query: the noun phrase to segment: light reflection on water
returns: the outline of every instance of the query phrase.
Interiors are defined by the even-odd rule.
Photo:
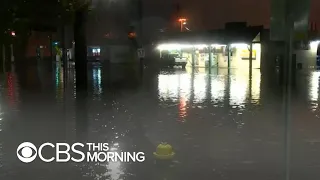
[[[312,111],[315,111],[318,107],[319,93],[320,73],[320,72],[312,72],[310,77],[309,84],[309,100],[310,98],[311,107]]]
[[[192,72],[181,72],[178,74],[159,74],[158,81],[159,99],[163,101],[171,100],[172,101],[179,101],[179,95],[184,97],[186,102],[190,102],[191,95],[194,95],[193,103],[200,104],[204,102],[207,98],[207,94],[211,94],[211,102],[222,102],[227,96],[230,105],[241,105],[245,103],[247,99],[251,99],[256,101],[258,104],[260,97],[260,88],[261,76],[259,70],[253,70],[252,77],[252,81],[250,86],[250,84],[248,72],[244,72],[240,70],[234,70],[234,74],[229,75],[223,71],[219,74],[213,74],[209,75],[205,72],[199,72],[192,75]],[[229,78],[229,85],[227,80]]]
[[[215,76],[217,77],[212,78],[211,85],[211,90],[210,88],[211,94],[211,98],[213,102],[219,102],[223,101],[225,92],[225,76],[221,75]]]
[[[206,72],[191,72],[179,71],[172,73],[162,73],[158,75],[158,84],[146,91],[140,89],[133,92],[123,92],[120,96],[103,98],[93,102],[96,98],[100,98],[106,90],[102,85],[104,79],[101,67],[94,67],[89,77],[92,78],[92,96],[82,100],[89,106],[82,106],[81,102],[73,102],[71,91],[69,101],[66,105],[67,118],[69,125],[65,130],[70,133],[76,130],[75,126],[81,126],[81,120],[88,121],[82,125],[95,130],[86,132],[94,141],[115,143],[111,150],[118,151],[129,151],[130,148],[150,143],[153,147],[147,152],[152,153],[158,142],[165,140],[173,144],[178,153],[176,166],[180,168],[177,173],[182,172],[181,178],[177,176],[172,179],[186,179],[194,172],[200,175],[206,173],[214,179],[233,179],[246,173],[237,173],[239,168],[247,168],[248,176],[239,179],[263,179],[264,175],[254,175],[261,177],[251,178],[254,168],[264,170],[275,166],[275,168],[265,172],[271,174],[278,169],[279,160],[283,158],[282,139],[283,129],[280,114],[281,99],[265,93],[263,97],[272,99],[271,105],[264,109],[250,109],[248,104],[260,104],[260,78],[260,70],[253,70],[251,82],[247,71],[233,70],[230,75],[224,70],[214,72],[210,75]],[[52,101],[40,105],[47,113],[35,120],[37,113],[17,107],[19,111],[24,111],[23,115],[16,111],[14,119],[23,119],[24,123],[20,131],[16,131],[17,122],[11,121],[9,126],[3,122],[8,122],[6,105],[13,108],[10,104],[19,102],[18,95],[21,91],[15,81],[15,77],[7,76],[8,86],[4,95],[7,102],[0,104],[0,138],[7,142],[0,141],[0,168],[10,165],[2,162],[13,161],[7,154],[15,151],[3,150],[3,147],[7,148],[7,144],[15,141],[14,137],[20,133],[25,137],[25,126],[34,131],[35,136],[52,133],[48,131],[38,131],[43,128],[53,129],[56,133],[60,127],[53,127],[57,120],[47,118],[47,114],[59,112],[52,109]],[[141,163],[144,169],[140,171],[130,171],[132,167],[137,165],[117,162],[112,163],[83,164],[79,171],[89,174],[89,179],[103,180],[134,179],[153,179],[144,175],[149,171],[160,172],[159,168],[149,164]],[[309,94],[310,106],[315,110],[318,106],[319,78],[320,72],[312,72],[309,81]],[[64,92],[63,76],[62,68],[56,66],[55,79],[52,89],[56,88],[56,99],[62,99]],[[38,170],[32,172],[37,172],[48,179],[65,179],[72,180],[77,178],[69,178],[59,175],[59,171],[55,169],[47,174]],[[308,127],[304,127],[304,131],[314,132],[313,148],[304,145],[298,146],[307,149],[317,150],[317,131],[309,131],[316,125],[312,124]],[[23,173],[23,168],[15,168],[12,174]],[[33,104],[22,98],[21,102],[25,107]],[[42,122],[39,130],[34,127]],[[29,121],[33,121],[32,127],[28,127]],[[121,142],[121,149],[116,142]],[[1,136],[5,132],[9,136]],[[151,98],[156,99],[154,104]],[[53,133],[52,138],[58,135]],[[21,118],[25,113],[27,117]],[[306,114],[310,111],[303,110]],[[5,179],[10,175],[5,174]],[[71,139],[75,139],[73,133]],[[47,163],[44,167],[50,167]],[[161,105],[157,104],[161,100]],[[81,129],[76,131],[81,133]],[[7,161],[2,161],[3,157]]]
[[[206,79],[206,75],[202,73],[201,74],[197,74],[194,78],[194,103],[202,103],[206,98],[206,90],[207,90],[206,88],[207,84]]]
[[[121,180],[125,178],[122,178],[122,174],[123,176],[125,171],[121,166],[121,162],[119,161],[116,162],[101,163],[100,165],[102,169],[103,167],[105,170],[105,172],[101,172],[100,174],[95,174],[95,180],[107,180],[105,179],[112,180]],[[110,147],[110,151],[113,152],[118,152],[120,155],[121,151],[119,145],[119,143],[113,143],[112,147],[111,145]]]
[[[64,74],[63,69],[60,64],[58,64],[56,65],[55,74],[55,82],[56,94],[56,98],[58,101],[62,101],[63,100],[64,92]]]
[[[185,117],[187,116],[187,101],[185,97],[180,97],[179,108],[179,115],[180,119],[182,122],[185,121]]]
[[[9,72],[7,75],[7,93],[8,91],[7,95],[9,103],[9,104],[11,107],[11,108],[15,109],[19,101],[19,93],[16,88],[17,88],[17,82],[16,78],[17,78],[14,73]]]
[[[97,98],[100,99],[102,93],[101,76],[101,68],[99,65],[97,68],[96,66],[93,70],[92,79],[93,77],[93,94],[99,97]]]

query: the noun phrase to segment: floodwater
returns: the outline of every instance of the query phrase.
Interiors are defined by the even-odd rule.
[[[83,179],[94,180],[188,180],[194,179],[267,180],[302,179],[315,180],[320,177],[320,147],[319,82],[320,72],[297,72],[297,84],[292,89],[289,112],[290,121],[285,120],[285,107],[282,89],[278,84],[274,73],[267,78],[261,75],[260,70],[253,70],[251,79],[247,70],[241,69],[214,69],[209,73],[202,69],[182,69],[154,71],[147,68],[142,77],[138,72],[123,68],[105,68],[96,64],[90,66],[88,92],[77,92],[75,88],[74,69],[69,69],[67,78],[59,65],[53,64],[52,66],[40,67],[33,66],[25,67],[25,73],[9,73],[1,76],[0,97],[0,180],[79,180]],[[46,142],[54,143],[63,142],[71,144],[76,142],[87,143],[108,143],[112,151],[135,152],[143,151],[146,155],[145,162],[88,162],[44,163],[37,157],[32,163],[22,163],[17,157],[17,146],[23,142],[31,142],[37,147]],[[173,146],[176,156],[170,161],[155,160],[153,153],[160,142],[167,142]],[[54,148],[46,147],[42,153],[47,160],[55,155]]]

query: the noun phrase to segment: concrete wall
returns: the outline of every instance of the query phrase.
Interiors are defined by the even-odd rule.
[[[42,32],[32,31],[30,37],[28,38],[28,42],[26,52],[26,57],[35,57],[37,56],[36,51],[37,47],[43,47],[40,49],[40,53],[42,57],[50,57],[51,55],[50,47],[51,49],[50,40],[50,36],[52,33],[53,37],[53,41],[56,41],[57,37],[57,34],[48,32]],[[54,53],[54,50],[53,51]]]
[[[102,48],[101,49],[101,56],[103,60],[109,60],[111,64],[112,63],[124,63],[133,62],[137,60],[137,55],[136,51],[133,51],[131,47],[127,45],[110,45]]]
[[[316,51],[313,49],[309,50],[297,50],[294,52],[296,55],[297,64],[298,63],[302,63],[303,69],[314,68],[315,68],[316,64]]]

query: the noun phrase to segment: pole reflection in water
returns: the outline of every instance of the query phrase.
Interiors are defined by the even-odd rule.
[[[56,96],[56,100],[61,101],[63,100],[64,92],[64,77],[62,76],[64,76],[63,72],[64,74],[63,70],[60,65],[57,64],[56,67],[55,76]]]
[[[319,93],[320,73],[320,72],[312,72],[310,78],[309,83],[309,99],[311,103],[311,109],[312,111],[316,111],[318,107]]]
[[[88,121],[88,117],[87,110],[88,112],[87,103],[87,92],[77,92],[76,97],[76,132],[77,140],[81,142],[85,141],[87,139]]]
[[[206,85],[206,99],[207,103],[209,103],[210,105],[211,101],[211,86],[212,78],[211,71],[209,68],[209,75],[208,73],[206,80],[207,78],[206,82],[207,80]]]

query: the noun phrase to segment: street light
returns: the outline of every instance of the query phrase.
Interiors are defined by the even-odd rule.
[[[182,33],[183,29],[183,25],[185,25],[187,20],[188,19],[182,18],[181,18],[178,20],[180,24],[180,30]]]

